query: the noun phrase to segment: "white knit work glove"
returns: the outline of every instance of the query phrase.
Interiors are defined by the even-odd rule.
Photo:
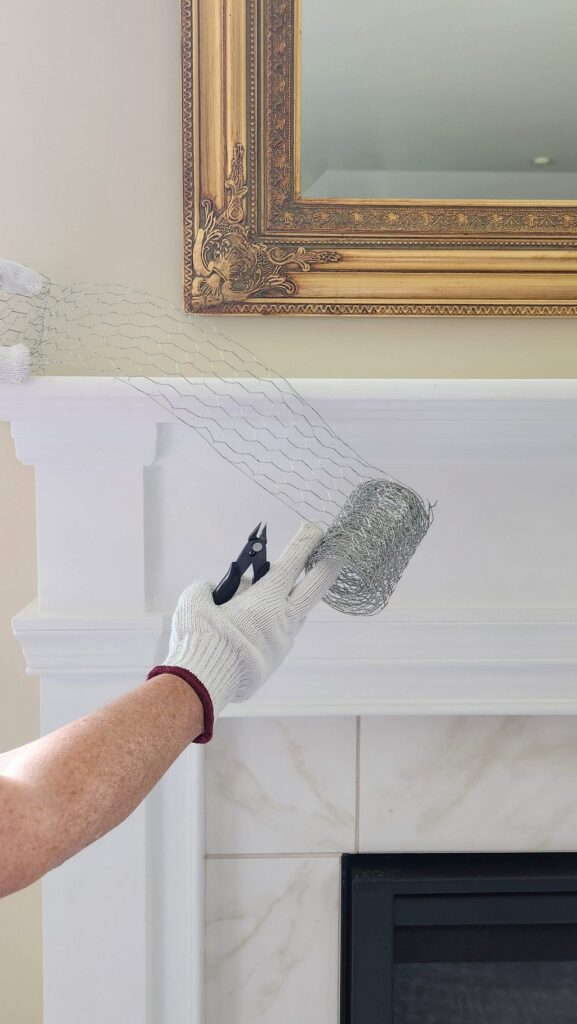
[[[0,300],[3,294],[8,295],[34,296],[40,294],[48,288],[48,281],[43,276],[23,265],[10,260],[0,259]],[[30,370],[30,350],[25,344],[15,344],[10,346],[0,346],[0,383],[20,383],[28,378]]]
[[[47,289],[49,282],[44,276],[24,265],[11,260],[0,259],[0,293],[4,292],[17,295],[38,295]]]
[[[249,579],[244,579],[232,600],[218,606],[213,602],[213,584],[195,582],[182,593],[174,613],[169,648],[165,663],[152,670],[148,677],[176,670],[195,689],[203,704],[205,712],[205,732],[196,742],[205,742],[211,738],[213,720],[227,703],[245,701],[258,690],[288,653],[307,615],[334,582],[341,566],[338,562],[320,560],[300,582],[300,576],[310,555],[324,537],[324,530],[317,523],[305,523],[268,573],[253,585]],[[212,707],[207,703],[203,689],[207,691]]]
[[[30,352],[27,346],[23,344],[16,344],[9,346],[0,346],[0,383],[20,383],[24,381],[28,378],[30,369]]]

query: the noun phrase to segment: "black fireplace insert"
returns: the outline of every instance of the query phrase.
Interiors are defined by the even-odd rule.
[[[577,854],[461,854],[399,855],[345,854],[342,859],[341,953],[341,1024],[577,1024]]]

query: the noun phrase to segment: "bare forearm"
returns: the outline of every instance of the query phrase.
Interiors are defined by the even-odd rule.
[[[164,675],[150,681],[112,703],[34,742],[0,757],[0,896],[25,886],[114,828],[133,811],[183,750],[203,729],[203,711],[199,699],[189,686],[176,676]]]

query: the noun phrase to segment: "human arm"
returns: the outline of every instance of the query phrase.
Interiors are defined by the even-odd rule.
[[[148,681],[114,702],[30,744],[0,756],[0,896],[21,889],[114,828],[131,813],[190,742],[206,742],[212,735],[213,721],[228,702],[248,699],[267,679],[288,652],[309,611],[331,585],[338,570],[338,565],[319,562],[304,579],[300,579],[308,558],[323,536],[321,527],[306,523],[267,574],[252,587],[246,579],[230,602],[220,607],[214,604],[211,583],[195,583],[182,594],[173,617],[170,644],[164,664],[152,670]]]
[[[180,677],[164,674],[156,677],[109,704],[35,741],[0,756],[0,897],[25,887],[121,823],[138,805],[189,743],[203,732],[203,709],[194,691]]]

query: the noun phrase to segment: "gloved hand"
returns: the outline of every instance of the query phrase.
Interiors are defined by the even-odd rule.
[[[0,292],[18,295],[37,295],[48,290],[49,284],[48,279],[24,265],[11,260],[0,259]]]
[[[9,346],[0,346],[0,383],[20,383],[27,379],[29,375],[30,363],[30,352],[27,346],[23,344],[16,344]]]
[[[217,606],[212,598],[213,585],[196,581],[182,593],[175,610],[168,653],[164,664],[153,669],[148,678],[164,673],[178,674],[193,687],[203,704],[205,715],[205,730],[195,742],[206,742],[212,737],[213,721],[227,703],[245,701],[258,690],[288,653],[307,615],[334,582],[342,565],[337,562],[322,560],[299,582],[299,578],[309,557],[324,536],[324,530],[316,523],[305,523],[277,561],[264,577],[253,585],[249,579],[244,579],[234,597],[227,603]]]
[[[3,294],[8,295],[36,296],[48,290],[49,284],[46,278],[27,267],[14,261],[0,259],[0,300]],[[0,383],[20,383],[28,378],[30,370],[30,351],[26,344],[14,344],[9,346],[0,346]]]

